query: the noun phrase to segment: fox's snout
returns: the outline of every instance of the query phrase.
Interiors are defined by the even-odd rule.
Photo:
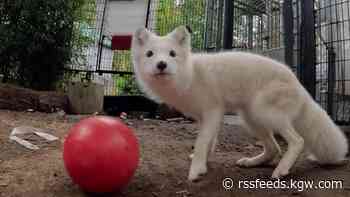
[[[162,72],[167,68],[167,63],[164,61],[159,61],[156,66],[159,71]]]

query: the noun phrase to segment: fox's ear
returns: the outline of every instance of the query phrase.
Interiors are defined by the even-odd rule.
[[[133,42],[138,44],[140,45],[144,45],[146,43],[150,36],[151,32],[145,28],[142,27],[142,28],[137,29],[134,34],[133,37]]]
[[[169,36],[176,40],[180,45],[190,45],[190,38],[191,36],[189,31],[187,27],[185,26],[180,26],[178,27],[170,33],[167,35]]]

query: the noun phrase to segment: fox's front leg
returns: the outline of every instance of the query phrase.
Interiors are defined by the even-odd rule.
[[[207,111],[202,115],[201,124],[201,128],[199,132],[195,143],[194,152],[188,178],[190,181],[194,181],[200,178],[200,174],[201,176],[207,172],[207,162],[208,154],[211,148],[211,145],[218,133],[220,129],[223,116],[223,112],[220,108],[216,108],[211,110]]]
[[[210,147],[211,147],[209,152],[208,155],[208,160],[209,158],[209,157],[215,153],[215,149],[217,144],[218,138],[217,140],[218,136],[215,136],[212,140],[211,144],[210,142]],[[192,161],[194,154],[195,153],[191,153],[189,156],[189,157]]]

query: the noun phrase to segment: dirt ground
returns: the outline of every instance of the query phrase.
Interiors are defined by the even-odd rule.
[[[250,189],[238,188],[238,180],[269,180],[273,169],[267,166],[263,167],[246,169],[235,166],[235,161],[243,156],[251,156],[260,153],[262,148],[254,139],[249,137],[241,127],[236,125],[225,125],[219,137],[219,144],[214,155],[209,159],[209,172],[201,181],[194,183],[187,182],[187,175],[190,163],[189,155],[196,136],[197,125],[192,123],[181,123],[156,120],[127,120],[136,133],[140,143],[141,158],[139,167],[129,186],[119,193],[99,195],[97,196],[110,196],[117,197],[121,196],[136,197],[165,197],[169,196],[178,197],[194,196],[217,197],[229,196],[234,197],[256,197],[261,196],[270,197],[274,196],[331,197],[350,197],[350,164],[336,167],[322,167],[300,158],[290,175],[282,180],[288,181],[292,179],[297,180],[310,180],[316,182],[320,180],[343,180],[343,189],[328,189],[308,190],[299,192],[295,189]],[[72,183],[65,170],[62,159],[62,144],[69,128],[74,122],[78,121],[80,117],[64,117],[57,114],[49,114],[21,112],[0,111],[0,197],[71,197],[94,196],[83,192]],[[8,137],[12,129],[18,126],[31,126],[41,128],[48,128],[54,130],[53,134],[59,137],[58,141],[51,143],[40,143],[41,150],[30,151],[15,143],[9,141]],[[227,177],[232,178],[234,182],[234,188],[227,190],[222,187],[222,180]]]

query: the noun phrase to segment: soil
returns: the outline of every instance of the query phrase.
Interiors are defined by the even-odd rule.
[[[83,117],[79,116],[64,116],[60,114],[50,114],[22,112],[0,111],[0,197],[55,197],[111,196],[116,197],[122,196],[135,197],[184,197],[188,196],[223,197],[252,197],[263,196],[267,197],[278,196],[327,197],[350,197],[350,164],[324,167],[308,161],[301,157],[291,171],[291,174],[282,180],[308,180],[316,182],[320,180],[343,180],[343,189],[318,189],[299,191],[295,189],[250,189],[238,188],[238,180],[269,180],[273,170],[271,166],[251,168],[240,168],[235,165],[236,160],[244,156],[251,156],[259,154],[263,149],[255,139],[248,136],[246,131],[240,125],[224,125],[219,137],[219,143],[215,153],[209,160],[209,172],[200,181],[193,183],[186,181],[190,163],[189,155],[192,151],[192,146],[196,136],[197,124],[186,122],[170,122],[158,120],[142,120],[130,119],[125,121],[134,129],[140,143],[141,153],[140,164],[133,179],[125,189],[120,192],[100,195],[84,193],[71,180],[65,171],[62,159],[62,144],[70,126]],[[12,129],[18,126],[29,126],[46,129],[53,129],[52,134],[59,137],[58,141],[47,143],[39,143],[40,150],[31,151],[14,142],[9,141],[8,137]],[[227,177],[234,179],[234,189],[223,189],[222,180]],[[284,148],[285,143],[281,142]]]

